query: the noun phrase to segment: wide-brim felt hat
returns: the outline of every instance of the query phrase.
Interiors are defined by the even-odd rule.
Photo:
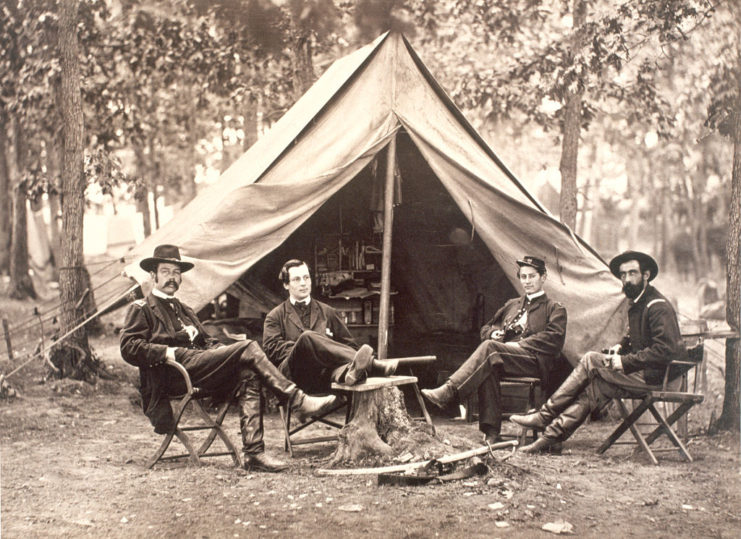
[[[521,267],[526,266],[532,267],[540,272],[546,271],[546,266],[544,260],[539,258],[527,255],[515,262]]]
[[[139,264],[142,269],[149,272],[156,272],[158,263],[170,263],[178,265],[182,273],[188,271],[194,267],[193,263],[181,260],[178,246],[168,244],[157,246],[154,250],[152,257],[141,260]]]
[[[628,250],[616,256],[610,261],[609,266],[610,270],[615,277],[620,278],[619,271],[620,265],[631,260],[637,260],[642,268],[647,268],[650,274],[648,280],[651,281],[658,275],[658,265],[654,258],[643,252]]]

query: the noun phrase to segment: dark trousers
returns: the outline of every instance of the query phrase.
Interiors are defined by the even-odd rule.
[[[499,434],[501,428],[502,400],[500,383],[502,376],[517,377],[539,377],[540,373],[536,357],[514,343],[503,343],[489,339],[482,342],[470,356],[449,379],[457,391],[460,400],[466,399],[476,391],[478,395],[479,419],[479,429],[488,435]]]
[[[307,393],[321,393],[330,391],[331,382],[336,382],[341,380],[349,365],[353,360],[357,350],[345,344],[337,342],[329,337],[313,331],[304,331],[296,341],[291,353],[281,364],[280,371]]]
[[[238,401],[243,450],[246,455],[264,452],[263,431],[263,414],[264,406],[262,394],[263,385],[272,391],[281,402],[287,403],[296,389],[296,385],[285,377],[267,358],[260,346],[254,341],[241,341],[230,345],[206,350],[193,350],[181,348],[176,349],[176,358],[187,370],[194,386],[228,396],[239,384]]]

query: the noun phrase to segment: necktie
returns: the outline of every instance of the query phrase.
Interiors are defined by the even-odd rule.
[[[310,311],[309,307],[308,302],[302,301],[296,301],[295,304],[303,326],[306,328],[310,325]]]
[[[170,307],[174,313],[178,321],[183,328],[186,324],[187,325],[183,318],[182,311],[181,307],[179,303],[175,298],[165,300]]]

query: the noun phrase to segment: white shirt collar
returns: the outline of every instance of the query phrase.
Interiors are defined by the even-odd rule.
[[[527,297],[528,301],[531,301],[545,294],[544,290],[540,290],[540,291],[535,293],[531,295],[528,294]]]
[[[306,296],[308,297],[303,300],[300,301],[303,302],[307,305],[309,305],[311,300],[311,296]],[[290,296],[289,299],[291,304],[294,305],[295,305],[298,300],[292,296]]]
[[[163,299],[167,300],[171,300],[175,299],[175,297],[167,294],[156,288],[152,288],[152,294],[157,297]]]

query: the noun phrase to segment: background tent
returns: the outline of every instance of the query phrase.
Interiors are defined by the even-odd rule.
[[[517,294],[514,261],[526,253],[545,258],[549,267],[548,294],[564,304],[569,312],[566,352],[572,362],[585,350],[614,342],[621,332],[623,298],[619,285],[601,258],[553,217],[525,190],[465,119],[429,73],[403,36],[391,32],[334,63],[304,96],[259,141],[225,171],[217,183],[204,190],[163,227],[132,250],[127,273],[140,281],[145,278],[137,260],[150,255],[157,244],[174,243],[196,264],[186,276],[179,296],[198,310],[227,289],[249,300],[255,312],[266,312],[283,292],[276,275],[284,259],[298,257],[313,262],[317,238],[335,234],[378,234],[387,144],[397,136],[397,165],[391,273],[395,294],[394,342],[420,347],[422,343],[477,343],[478,326],[508,298]]]

